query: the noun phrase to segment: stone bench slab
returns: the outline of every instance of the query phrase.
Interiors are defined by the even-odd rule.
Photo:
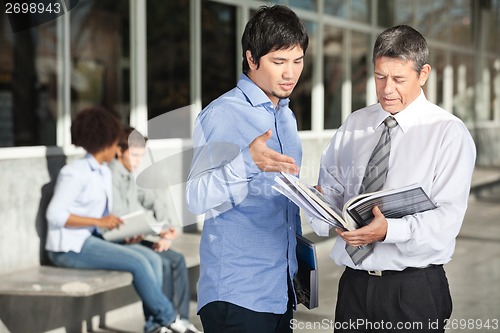
[[[55,296],[84,297],[130,285],[132,282],[132,276],[129,272],[124,272],[105,270],[87,270],[62,268],[47,266],[37,266],[10,273],[0,275],[0,295],[46,296]]]
[[[13,272],[0,274],[0,295],[43,296],[85,297],[131,285],[133,279],[132,274],[125,272],[106,270],[93,270],[64,268],[49,266],[35,266],[33,267],[17,270]],[[188,268],[199,266],[199,250],[200,234],[181,234],[173,243],[172,249],[184,254]]]

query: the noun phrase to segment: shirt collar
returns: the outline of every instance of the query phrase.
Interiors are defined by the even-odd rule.
[[[88,153],[85,155],[85,159],[87,160],[92,171],[100,170],[101,171],[105,166],[105,164],[100,164],[95,158],[92,154]]]
[[[268,104],[272,105],[272,103],[268,97],[246,74],[241,74],[239,81],[238,80],[237,86],[243,93],[251,104],[253,106],[263,105]],[[289,97],[284,99],[280,99],[278,103],[279,107],[287,106],[289,103]]]
[[[119,175],[124,178],[129,177],[130,173],[121,162],[116,159],[114,159],[109,163],[109,167]]]
[[[427,101],[422,89],[421,90],[420,95],[409,105],[404,109],[399,112],[393,116],[396,120],[403,133],[407,132],[411,126],[415,123],[415,119],[419,116],[420,110],[425,102]],[[375,129],[382,124],[386,117],[390,116],[391,114],[380,107],[376,118]]]

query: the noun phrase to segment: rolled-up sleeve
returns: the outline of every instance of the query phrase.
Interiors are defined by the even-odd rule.
[[[200,115],[197,120],[193,136],[195,150],[192,164],[186,187],[186,195],[187,205],[190,211],[195,214],[202,214],[211,209],[219,210],[219,213],[227,207],[238,204],[245,199],[248,193],[248,184],[253,177],[261,172],[252,159],[248,146],[241,143],[227,142],[229,137],[238,137],[237,133],[227,133],[231,130],[231,126],[220,126],[225,120],[225,111],[220,109],[211,109]]]
[[[248,147],[232,160],[224,165],[222,160],[220,166],[204,170],[199,170],[193,169],[188,180],[187,187],[187,203],[190,210],[195,214],[202,214],[211,209],[217,208],[225,203],[239,204],[246,196],[248,191],[247,186],[252,177],[260,171],[251,158]]]
[[[73,169],[65,167],[61,171],[58,177],[53,196],[48,207],[46,214],[47,221],[52,228],[63,228],[65,225],[71,213],[70,208],[73,204],[78,196],[83,182]]]

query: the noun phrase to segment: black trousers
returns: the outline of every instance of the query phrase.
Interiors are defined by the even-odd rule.
[[[290,303],[286,314],[279,314],[256,312],[231,303],[219,301],[215,301],[204,306],[199,312],[203,327],[204,333],[288,333],[292,332],[291,325],[291,321],[293,317],[293,312]]]
[[[447,279],[442,266],[433,266],[423,269],[412,269],[381,276],[371,276],[365,271],[357,271],[347,267],[340,280],[335,315],[335,323],[334,332],[365,332],[444,332],[445,320],[451,316],[452,308],[452,302]]]

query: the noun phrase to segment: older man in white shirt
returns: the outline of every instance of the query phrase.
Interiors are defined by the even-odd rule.
[[[424,37],[410,26],[397,26],[381,33],[376,41],[373,54],[374,72],[378,103],[352,113],[338,130],[323,153],[318,183],[327,197],[340,208],[349,199],[363,191],[362,184],[366,166],[384,128],[383,121],[391,115],[397,122],[390,135],[391,145],[386,179],[383,188],[399,188],[417,182],[437,205],[436,209],[396,219],[385,218],[378,208],[373,208],[374,218],[370,224],[354,231],[336,230],[338,236],[331,255],[336,264],[347,267],[340,281],[335,318],[335,332],[401,332],[405,331],[442,332],[446,321],[451,316],[452,302],[443,265],[450,261],[455,247],[455,241],[464,218],[475,160],[475,145],[467,129],[461,120],[427,100],[422,90],[431,70],[428,60],[428,49]],[[354,247],[373,244],[373,250],[356,266],[346,250],[346,243]],[[312,227],[319,235],[328,235],[330,226],[317,220],[310,220]]]

